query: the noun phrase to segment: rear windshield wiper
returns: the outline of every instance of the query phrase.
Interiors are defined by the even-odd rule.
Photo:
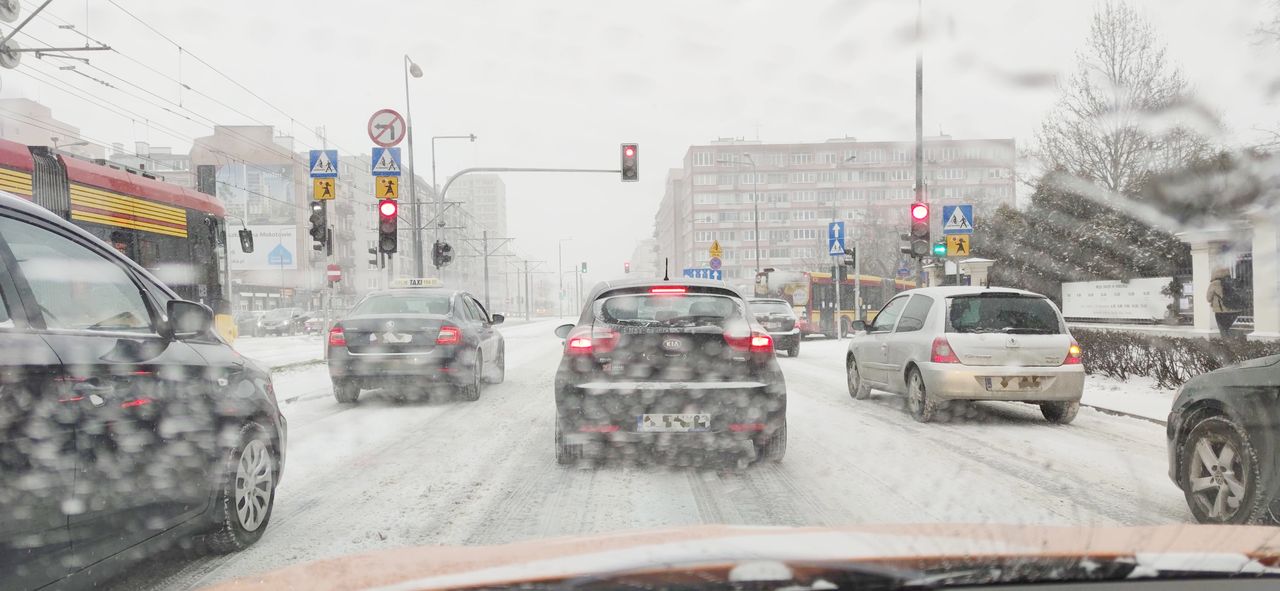
[[[1041,328],[1019,327],[1006,327],[999,331],[1008,334],[1057,334],[1057,331]]]

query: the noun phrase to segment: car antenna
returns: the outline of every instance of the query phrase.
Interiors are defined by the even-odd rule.
[[[669,257],[664,258],[664,276],[663,281],[670,281],[669,274]]]

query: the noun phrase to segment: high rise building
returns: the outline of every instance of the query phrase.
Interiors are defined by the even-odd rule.
[[[738,286],[751,283],[758,268],[816,271],[831,269],[826,237],[828,222],[845,221],[850,239],[864,244],[864,270],[886,269],[897,265],[897,236],[907,230],[908,204],[914,200],[915,154],[913,141],[862,141],[846,137],[819,143],[767,144],[756,141],[724,139],[688,148],[681,168],[670,170],[655,222],[658,262],[669,256],[673,275],[688,267],[706,267],[712,242],[719,241],[726,281]],[[924,197],[932,204],[934,234],[940,234],[941,205],[972,203],[978,216],[992,213],[998,205],[1015,203],[1015,148],[1014,139],[958,139],[944,136],[925,138]]]
[[[462,202],[462,207],[476,220],[494,236],[507,236],[506,193],[505,184],[497,174],[469,174],[459,178],[451,185],[447,196],[450,201]]]

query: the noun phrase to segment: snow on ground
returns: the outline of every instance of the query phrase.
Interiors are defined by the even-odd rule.
[[[769,525],[832,525],[854,523],[971,522],[1070,524],[1151,524],[1190,521],[1179,490],[1166,479],[1163,429],[1149,422],[1085,409],[1071,426],[1049,425],[1034,406],[1011,403],[958,404],[948,421],[920,425],[910,418],[900,397],[878,392],[866,401],[849,398],[842,364],[847,341],[805,340],[799,359],[780,358],[788,384],[788,451],[784,462],[737,469],[620,465],[562,467],[555,464],[553,379],[562,344],[552,333],[558,319],[502,327],[507,343],[507,382],[486,387],[479,402],[430,401],[399,404],[379,391],[364,393],[356,406],[341,406],[333,400],[324,365],[301,366],[276,372],[274,380],[290,427],[288,458],[269,529],[256,545],[235,555],[208,557],[175,556],[153,561],[114,586],[119,589],[188,589],[326,557],[413,545],[491,544],[532,538],[706,523]]]
[[[1086,378],[1085,392],[1082,402],[1088,405],[1138,416],[1161,422],[1166,421],[1176,394],[1176,390],[1156,387],[1154,379],[1143,376],[1132,377],[1125,381],[1099,375],[1091,375]]]

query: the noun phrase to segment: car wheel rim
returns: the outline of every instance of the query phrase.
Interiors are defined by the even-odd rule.
[[[247,531],[255,531],[265,522],[273,491],[273,461],[270,451],[262,441],[256,439],[249,442],[242,451],[239,458],[235,482],[235,500],[237,516],[242,527]]]
[[[851,394],[857,394],[859,390],[860,378],[855,362],[851,361],[848,365],[847,375],[848,385]]]
[[[923,386],[918,376],[913,374],[910,381],[910,386],[909,390],[908,401],[911,411],[917,415],[921,412],[923,405]]]
[[[1189,487],[1197,502],[1208,517],[1218,521],[1227,521],[1239,511],[1245,492],[1248,481],[1240,455],[1234,445],[1226,440],[1214,441],[1207,437],[1202,437],[1196,442],[1190,470]]]

